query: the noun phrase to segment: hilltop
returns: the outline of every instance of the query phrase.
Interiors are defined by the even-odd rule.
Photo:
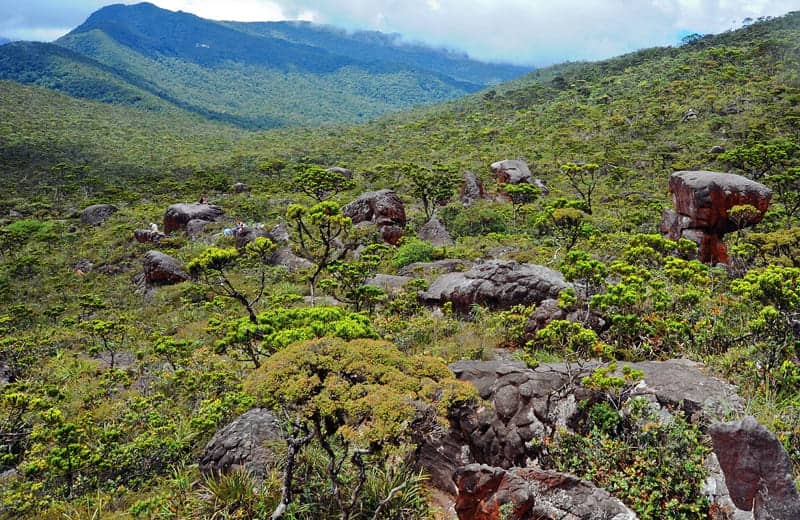
[[[452,99],[523,74],[527,70],[516,66],[479,63],[456,53],[400,43],[393,37],[376,33],[349,34],[329,27],[295,23],[253,24],[216,22],[181,12],[171,12],[146,3],[129,6],[112,4],[93,13],[85,22],[52,44],[18,43],[0,50],[0,78],[45,86],[81,98],[158,110],[167,105],[243,128],[266,128],[294,125],[361,123],[387,112]]]

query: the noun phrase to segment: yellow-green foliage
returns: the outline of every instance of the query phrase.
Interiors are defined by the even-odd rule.
[[[276,353],[246,379],[244,389],[255,396],[260,404],[274,409],[287,408],[309,421],[318,421],[335,425],[331,432],[340,435],[346,440],[359,444],[398,442],[410,434],[409,424],[414,418],[421,405],[434,405],[442,416],[450,407],[463,404],[475,398],[475,390],[467,384],[459,381],[452,375],[442,359],[423,356],[406,356],[389,342],[370,340],[347,341],[331,338],[296,343]]]

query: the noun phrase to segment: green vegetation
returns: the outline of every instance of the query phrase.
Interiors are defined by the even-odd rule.
[[[413,458],[416,445],[410,423],[433,435],[451,411],[475,397],[447,371],[447,361],[491,358],[495,349],[512,348],[529,363],[596,358],[618,363],[686,357],[737,385],[751,412],[773,430],[800,466],[800,368],[797,327],[800,244],[797,189],[800,98],[800,13],[693,40],[682,47],[644,50],[607,61],[558,65],[460,101],[386,117],[360,127],[297,128],[255,133],[211,122],[174,107],[138,109],[72,98],[40,87],[0,81],[0,438],[0,471],[12,470],[0,484],[0,518],[153,518],[270,517],[276,509],[286,518],[422,518],[435,515]],[[583,383],[593,392],[573,433],[555,432],[541,447],[541,461],[604,485],[646,519],[670,510],[676,518],[706,518],[708,505],[699,490],[709,438],[679,416],[664,424],[626,396],[639,375],[599,369]],[[524,305],[497,312],[476,305],[461,317],[447,304],[436,314],[421,307],[416,294],[434,279],[427,272],[390,295],[365,284],[373,273],[394,274],[409,263],[442,258],[473,260],[492,256],[558,268],[575,288],[560,294],[560,309],[588,318],[582,324],[557,319],[529,338],[523,329],[533,309]],[[656,235],[663,208],[671,205],[665,189],[670,172],[685,168],[728,170],[758,178],[775,190],[774,202],[759,226],[725,236],[733,262],[730,270],[699,263],[695,243]],[[261,482],[245,472],[204,479],[197,468],[198,456],[214,433],[233,418],[258,405],[275,409],[290,442],[275,446],[276,459]],[[373,227],[353,226],[340,208],[364,190],[396,189],[408,213],[407,237],[396,247],[383,246]],[[160,220],[168,204],[195,200],[203,192],[232,220],[213,224],[195,241],[178,232],[157,243],[137,243],[132,232]],[[457,172],[467,169],[485,176],[492,161],[523,157],[551,191],[548,195],[486,183],[489,198],[465,207],[457,201]],[[275,245],[263,238],[239,249],[223,229],[238,218],[261,230],[285,223],[295,252],[313,265],[297,271],[269,265]],[[139,290],[133,280],[150,248],[172,255],[195,276],[194,282]],[[438,249],[414,238],[415,231],[435,212],[456,239],[455,245]],[[80,209],[104,201],[120,208],[99,227],[81,225]],[[305,300],[318,291],[337,297],[341,308]],[[353,169],[353,179],[321,175],[332,165]],[[591,329],[588,316],[601,315],[607,326]],[[746,219],[751,207],[731,209],[731,218]],[[247,194],[230,189],[237,180],[249,184]],[[497,202],[501,188],[514,202]]]

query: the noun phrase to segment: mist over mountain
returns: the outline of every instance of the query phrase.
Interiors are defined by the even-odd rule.
[[[348,33],[333,28],[293,22],[259,23],[215,22],[186,13],[164,10],[146,2],[131,6],[113,5],[100,9],[73,31],[51,44],[20,44],[0,51],[0,78],[50,87],[78,97],[155,109],[168,105],[248,129],[298,125],[363,122],[387,112],[456,98],[523,74],[527,70],[517,66],[480,63],[450,51],[399,43],[397,36],[374,33]]]

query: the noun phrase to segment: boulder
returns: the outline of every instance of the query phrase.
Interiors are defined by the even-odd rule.
[[[190,276],[176,259],[162,252],[151,250],[144,255],[143,266],[144,282],[148,285],[170,285],[180,283],[189,280]]]
[[[724,146],[720,145],[714,145],[709,151],[710,154],[717,155],[725,152],[726,150]]]
[[[467,260],[457,259],[444,259],[431,262],[416,262],[403,267],[398,270],[399,275],[404,276],[417,277],[432,274],[438,274],[455,272],[460,271],[465,271],[473,267],[473,262]]]
[[[245,468],[258,478],[262,478],[266,476],[268,469],[273,460],[273,452],[267,443],[283,440],[281,425],[273,413],[265,409],[255,408],[243,414],[215,433],[211,440],[207,443],[200,457],[200,471],[205,475],[217,475],[227,473],[241,467]]]
[[[23,216],[21,212],[12,209],[12,210],[9,211],[8,216],[10,218],[20,218]]]
[[[754,520],[791,520],[800,518],[800,494],[794,484],[791,459],[776,436],[750,415],[739,421],[715,424],[709,430],[713,443],[714,450],[724,474],[727,487],[731,500],[740,510],[753,511]]]
[[[453,239],[442,222],[434,214],[428,222],[421,227],[418,233],[418,237],[422,240],[427,241],[436,247],[450,246],[455,244]]]
[[[592,392],[579,385],[581,378],[591,373],[600,363],[588,362],[580,364],[547,363],[530,370],[522,361],[458,361],[449,366],[458,379],[469,382],[475,386],[481,398],[492,404],[484,409],[465,410],[451,422],[452,426],[451,436],[465,445],[474,461],[504,468],[527,465],[528,460],[537,456],[529,441],[540,441],[558,429],[570,429],[579,414],[578,402],[591,397]],[[708,425],[728,413],[742,412],[744,404],[732,385],[704,373],[702,365],[686,360],[670,360],[661,362],[624,363],[644,373],[644,379],[631,391],[631,397],[641,396],[647,398],[656,410],[681,409],[688,420]]]
[[[761,221],[769,206],[773,192],[764,185],[735,174],[704,171],[680,171],[672,174],[669,184],[674,210],[665,210],[661,223],[661,232],[670,239],[687,238],[698,243],[701,261],[712,263],[728,263],[727,252],[722,239],[724,234],[734,231],[740,228],[754,225]],[[755,207],[756,211],[739,219],[731,219],[727,212],[735,206],[748,205]]]
[[[105,222],[110,216],[118,210],[115,206],[108,204],[98,204],[86,207],[81,213],[80,216],[81,223],[85,225],[98,226]]]
[[[488,199],[482,180],[475,174],[466,170],[462,175],[463,182],[460,191],[460,201],[467,207],[477,200]]]
[[[510,470],[477,464],[471,464],[456,470],[456,482],[459,491],[455,507],[459,520],[523,520],[527,519],[546,520],[636,520],[636,515],[621,502],[593,484],[568,474],[534,468],[515,468]]]
[[[137,242],[142,243],[158,243],[162,239],[166,237],[165,234],[158,231],[154,231],[150,229],[138,229],[134,231],[134,237]]]
[[[412,278],[404,276],[398,276],[379,273],[369,278],[365,284],[369,286],[373,286],[384,290],[388,294],[394,294],[398,293],[404,289],[406,284],[414,279]]]
[[[187,234],[190,238],[195,238],[200,235],[204,231],[206,227],[210,222],[206,220],[198,219],[192,219],[187,222],[185,226],[185,230]]]
[[[499,185],[506,184],[530,183],[538,188],[543,196],[549,194],[549,189],[541,179],[533,178],[527,163],[521,160],[503,160],[491,164],[491,171],[496,177]]]
[[[242,249],[249,243],[260,237],[270,238],[270,235],[268,231],[262,227],[249,226],[245,226],[237,231],[234,231],[235,240],[237,249]]]
[[[200,203],[180,203],[169,206],[164,215],[163,224],[164,233],[168,234],[177,230],[184,230],[188,222],[195,219],[211,222],[217,221],[224,213],[221,207],[216,205]]]
[[[493,174],[497,177],[498,183],[518,184],[524,182],[529,183],[532,177],[528,164],[524,161],[520,160],[503,160],[492,163],[490,167]]]
[[[308,260],[294,254],[291,248],[287,246],[285,247],[281,247],[275,250],[270,257],[269,263],[274,266],[284,266],[290,273],[312,268],[314,264]]]
[[[402,236],[402,229],[406,223],[406,216],[403,203],[394,191],[385,189],[363,194],[342,208],[342,214],[351,218],[353,224],[357,225],[363,222],[368,222],[377,226],[385,242],[395,245]]]
[[[464,312],[469,310],[474,303],[496,309],[506,309],[518,304],[538,303],[548,298],[555,299],[560,291],[572,286],[563,277],[561,273],[543,266],[509,261],[492,260],[472,267],[469,271],[444,274],[435,280],[428,289],[420,294],[420,300],[429,305],[439,305],[451,301],[455,310]]]
[[[237,182],[232,185],[232,189],[234,193],[243,193],[248,192],[250,191],[250,187],[245,183],[239,182]]]

